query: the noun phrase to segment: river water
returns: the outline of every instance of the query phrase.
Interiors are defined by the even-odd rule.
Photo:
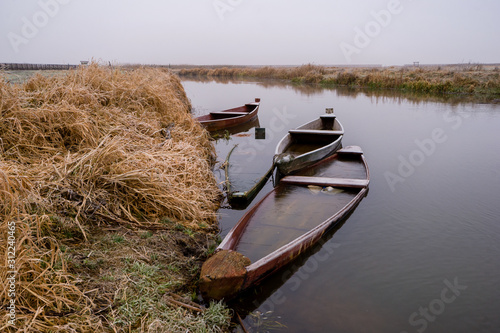
[[[224,82],[183,80],[183,84],[197,115],[241,105],[261,97],[258,122],[251,125],[266,129],[266,139],[256,140],[253,127],[216,142],[218,160],[223,163],[229,151],[237,144],[231,159],[233,190],[247,190],[270,167],[276,144],[288,131],[323,114],[326,107],[332,107],[345,130],[342,146],[359,145],[364,151],[371,171],[371,181],[368,195],[345,221],[326,236],[323,242],[259,285],[239,297],[233,305],[242,318],[247,330],[254,332],[468,332],[500,332],[500,165],[500,104],[479,104],[453,99],[443,100],[435,98],[407,95],[295,86],[276,82],[228,81]],[[245,209],[226,209],[219,210],[222,238],[244,213]],[[270,180],[253,203],[273,188]],[[216,174],[223,180],[223,170],[216,169]]]

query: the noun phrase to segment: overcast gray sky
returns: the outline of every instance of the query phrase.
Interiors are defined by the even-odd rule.
[[[176,0],[0,0],[0,62],[71,63],[92,59],[115,63],[186,64],[298,65],[307,63],[322,64],[367,64],[400,65],[419,61],[423,63],[500,63],[500,1],[494,0]]]

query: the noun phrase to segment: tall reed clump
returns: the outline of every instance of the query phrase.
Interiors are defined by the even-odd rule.
[[[7,291],[9,272],[6,242],[9,222],[15,222],[16,318],[17,328],[35,331],[61,330],[66,331],[88,331],[102,329],[102,322],[93,312],[93,301],[82,287],[81,281],[69,273],[57,234],[61,221],[80,230],[83,242],[91,228],[106,223],[143,227],[161,227],[160,221],[167,219],[194,230],[205,228],[215,223],[220,193],[211,169],[215,153],[208,134],[190,115],[191,107],[178,78],[168,72],[155,69],[123,71],[93,65],[73,71],[64,76],[48,78],[38,75],[22,85],[11,85],[0,79],[0,239],[0,248],[4,258],[0,266],[0,304],[8,304],[10,298]],[[0,316],[6,319],[6,308],[2,307]],[[6,321],[1,321],[0,329],[6,329]]]

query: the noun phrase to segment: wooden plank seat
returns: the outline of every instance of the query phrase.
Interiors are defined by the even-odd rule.
[[[210,112],[211,115],[246,115],[250,112],[227,112],[222,111],[218,112]]]
[[[336,178],[324,177],[297,176],[286,176],[280,181],[285,183],[299,185],[306,185],[329,186],[335,187],[354,188],[364,188],[368,186],[370,180],[364,179]]]
[[[363,154],[363,150],[358,146],[348,146],[337,151],[338,154],[348,154],[357,155],[361,155]]]
[[[292,129],[288,131],[291,134],[304,134],[323,135],[343,135],[345,131],[341,130],[323,130],[303,129]]]

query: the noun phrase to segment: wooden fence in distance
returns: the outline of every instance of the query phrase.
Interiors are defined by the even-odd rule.
[[[0,70],[66,70],[74,68],[78,67],[76,66],[78,65],[62,64],[40,64],[18,63],[0,63]]]

